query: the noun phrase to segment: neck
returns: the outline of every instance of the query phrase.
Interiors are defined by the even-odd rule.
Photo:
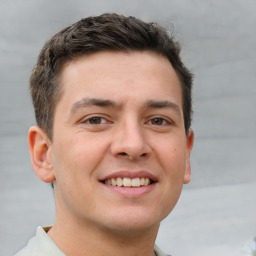
[[[149,226],[139,226],[140,222],[136,225],[123,227],[119,227],[115,224],[115,228],[105,223],[93,222],[92,218],[87,218],[80,216],[61,204],[60,198],[56,198],[57,193],[55,191],[56,205],[56,220],[54,226],[49,230],[48,235],[63,252],[68,256],[76,255],[77,256],[104,256],[108,255],[115,256],[154,256],[154,245],[160,223],[156,222]]]
[[[98,256],[108,255],[117,256],[154,256],[154,244],[159,226],[147,230],[135,231],[116,231],[94,227],[90,227],[90,225],[66,225],[57,221],[48,233],[49,236],[62,251],[68,256],[72,255],[81,256],[91,256],[89,255]]]

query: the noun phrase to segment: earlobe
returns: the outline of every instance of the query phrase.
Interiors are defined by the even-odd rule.
[[[28,137],[28,141],[30,153],[31,160],[33,168],[37,176],[42,180],[47,183],[53,182],[55,179],[52,162],[51,145],[51,143],[46,134],[42,129],[37,126],[34,126],[29,129]]]
[[[185,170],[184,179],[183,183],[186,184],[190,182],[191,178],[191,170],[190,157],[193,146],[194,138],[194,133],[192,129],[189,129],[189,131],[187,137],[187,150],[186,163]]]

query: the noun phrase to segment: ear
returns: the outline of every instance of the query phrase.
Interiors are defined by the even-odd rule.
[[[189,131],[187,137],[187,148],[186,161],[185,170],[184,179],[183,183],[186,184],[190,182],[191,178],[191,170],[190,157],[193,145],[194,139],[194,133],[192,129],[189,129]]]
[[[28,137],[28,141],[31,160],[33,168],[37,176],[42,180],[47,183],[53,182],[55,179],[52,162],[51,145],[52,147],[51,143],[46,134],[42,129],[37,126],[34,126],[29,129]]]

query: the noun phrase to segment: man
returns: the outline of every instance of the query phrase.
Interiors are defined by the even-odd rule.
[[[94,255],[129,256],[133,255],[148,256],[156,255],[161,256],[166,255],[154,245],[160,223],[173,209],[180,195],[183,184],[190,182],[190,155],[193,143],[193,133],[190,128],[191,118],[191,97],[192,75],[183,64],[179,55],[179,45],[160,27],[154,23],[146,23],[133,17],[126,17],[115,14],[105,14],[100,16],[85,18],[56,34],[43,48],[31,76],[30,87],[38,126],[30,127],[28,138],[32,164],[37,176],[46,183],[53,183],[56,203],[56,220],[52,227],[43,228],[39,227],[36,235],[17,256],[44,255]]]

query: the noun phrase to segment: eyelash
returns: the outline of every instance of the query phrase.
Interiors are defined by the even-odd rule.
[[[85,119],[87,120],[82,121],[82,123],[85,123],[93,125],[99,125],[107,123],[109,121],[105,118],[100,116],[92,116],[92,117]],[[90,122],[94,120],[95,121],[97,122],[96,123]],[[100,123],[97,123],[98,120],[99,121],[100,119]],[[103,119],[104,121],[102,124]]]
[[[162,126],[170,124],[170,121],[168,121],[164,118],[160,117],[156,117],[152,118],[148,121],[152,123],[150,124],[157,126]],[[154,124],[151,122],[155,121],[157,122],[160,121],[160,124]]]
[[[103,125],[109,123],[113,123],[106,118],[101,116],[89,116],[84,120],[80,123],[91,125],[97,126],[99,125]],[[152,125],[156,127],[159,126],[159,127],[163,126],[167,126],[173,124],[171,123],[173,122],[166,118],[157,116],[153,116],[155,117],[150,117],[150,119],[144,124]],[[157,123],[152,123],[155,122]]]

